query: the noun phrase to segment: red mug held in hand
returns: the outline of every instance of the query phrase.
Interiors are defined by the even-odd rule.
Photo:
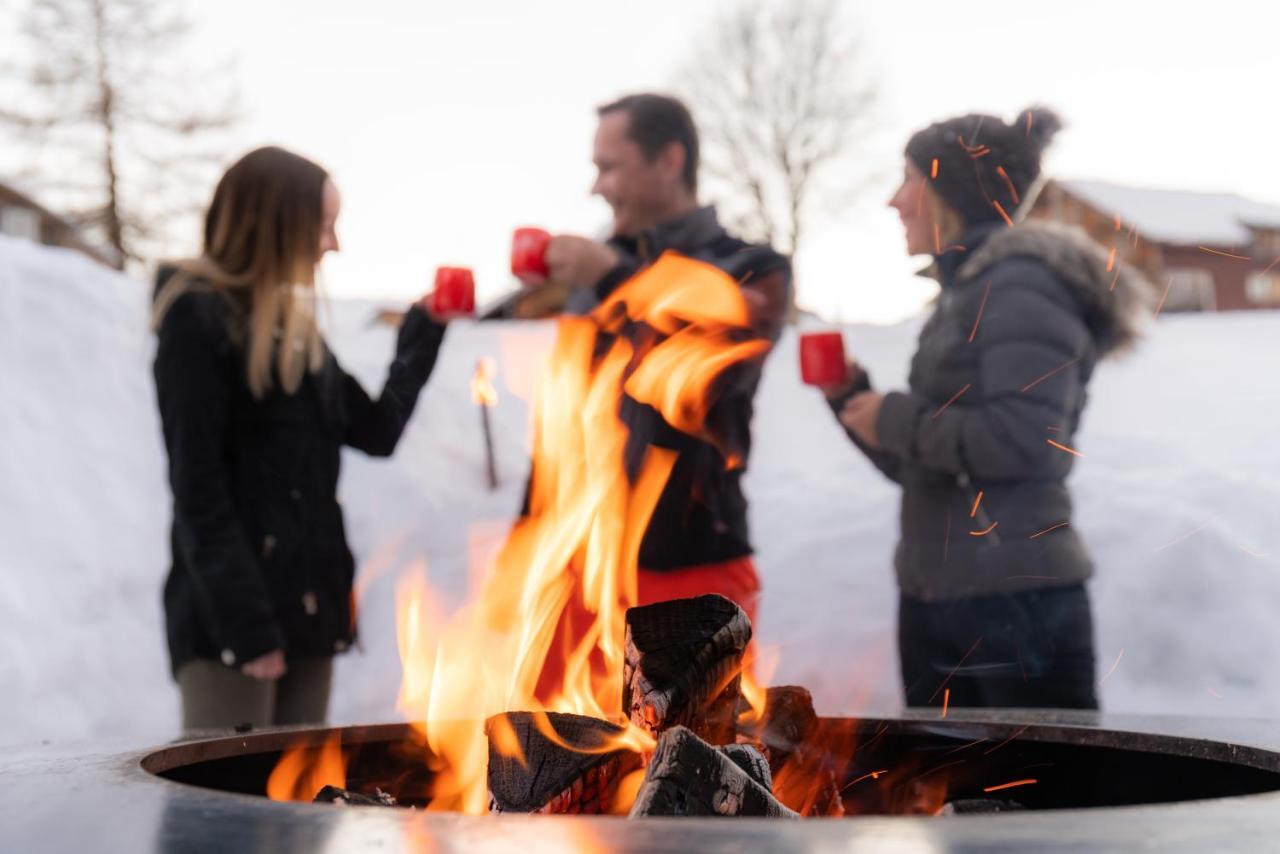
[[[511,252],[511,272],[524,286],[542,284],[550,273],[546,260],[547,247],[552,239],[550,233],[543,229],[534,227],[522,227],[515,230],[513,234]]]
[[[807,333],[800,336],[800,364],[803,383],[816,386],[834,386],[845,382],[847,378],[847,368],[842,333],[837,331]]]
[[[425,299],[429,311],[438,317],[444,318],[473,315],[475,311],[475,290],[474,279],[471,269],[463,267],[440,267],[436,270],[433,290]]]

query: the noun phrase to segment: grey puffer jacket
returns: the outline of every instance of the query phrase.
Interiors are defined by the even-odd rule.
[[[1149,284],[1130,269],[1108,270],[1107,254],[1078,229],[1040,223],[1024,223],[1013,227],[986,225],[970,229],[958,242],[968,248],[939,256],[936,267],[943,288],[935,310],[921,331],[906,391],[886,394],[877,422],[880,450],[860,446],[880,470],[902,486],[901,532],[894,562],[901,593],[921,600],[935,601],[1078,583],[1092,574],[1092,563],[1079,534],[1071,525],[1072,503],[1065,481],[1077,453],[1075,437],[1087,399],[1086,387],[1098,360],[1131,346],[1151,301]]]

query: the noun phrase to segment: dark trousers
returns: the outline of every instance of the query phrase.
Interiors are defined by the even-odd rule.
[[[323,723],[326,716],[332,676],[332,658],[325,657],[289,660],[287,672],[281,679],[272,681],[258,680],[213,660],[193,659],[179,667],[177,679],[181,695],[183,731],[187,732],[210,729],[227,729],[249,724],[255,728],[302,724]]]
[[[1081,585],[927,603],[901,595],[898,631],[902,675],[907,706],[952,706],[1097,709],[1092,617],[1087,590]]]

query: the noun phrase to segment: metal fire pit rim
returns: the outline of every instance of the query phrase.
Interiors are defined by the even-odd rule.
[[[1089,747],[1101,747],[1217,761],[1280,774],[1280,752],[1250,744],[1204,736],[1155,732],[1132,728],[1107,726],[1096,713],[1079,713],[1079,721],[1061,720],[1061,711],[1024,710],[1021,715],[1004,709],[996,714],[975,710],[952,713],[946,719],[911,710],[900,717],[866,716],[824,716],[820,720],[848,722],[871,727],[885,726],[885,733],[922,733],[960,739],[982,737],[988,742],[1006,739]],[[138,766],[156,776],[180,766],[234,756],[283,749],[303,742],[318,747],[335,733],[341,734],[343,744],[385,741],[411,736],[416,732],[411,722],[373,723],[276,727],[241,733],[220,731],[203,733],[142,752],[137,757]],[[259,746],[258,750],[246,750],[250,745]]]
[[[847,850],[849,846],[910,851],[1088,851],[1249,852],[1273,848],[1280,833],[1280,792],[1168,803],[937,818],[866,816],[843,821],[782,822],[748,819],[717,821],[655,818],[632,822],[590,817],[520,816],[479,817],[405,810],[364,810],[271,801],[258,796],[232,794],[166,780],[144,770],[140,759],[165,747],[144,750],[136,743],[30,745],[0,762],[0,775],[10,787],[0,806],[0,850],[99,851],[108,854],[146,850],[167,854],[191,850],[283,851],[340,850],[354,854],[417,852],[421,835],[443,852],[563,850],[585,828],[597,847],[623,851],[692,850],[738,854],[747,850]],[[1221,741],[1255,751],[1280,751],[1280,728],[1275,721],[1056,713],[983,713],[979,716],[1006,734],[1035,718],[1037,723],[1069,733],[1089,726],[1128,733]],[[904,724],[936,726],[936,716],[910,713],[898,719]],[[975,714],[952,709],[948,720],[976,724]],[[245,734],[240,740],[283,734],[276,730]]]
[[[867,740],[886,734],[925,734],[965,740],[982,737],[974,746],[1023,740],[1041,743],[1113,749],[1214,761],[1280,774],[1280,750],[1205,736],[1155,732],[1138,728],[1109,726],[1101,714],[1037,710],[965,710],[944,719],[915,709],[899,717],[867,716],[863,717],[825,716],[821,720],[848,722],[874,729]],[[130,756],[126,762],[151,781],[256,804],[270,804],[276,808],[291,806],[308,810],[333,810],[332,805],[269,801],[263,796],[221,790],[164,778],[163,773],[177,767],[241,755],[279,751],[301,743],[318,747],[338,732],[344,745],[396,740],[417,732],[409,721],[371,724],[276,727],[245,733],[204,733]],[[1183,807],[1206,802],[1270,799],[1280,801],[1280,789],[1269,792],[1151,804],[1091,807],[1084,809],[1064,808],[1053,812],[1092,814],[1099,810],[1121,810]],[[590,817],[604,821],[616,821],[619,817]],[[910,819],[904,816],[874,816],[874,818]]]
[[[932,729],[934,725],[975,725],[981,727],[1001,727],[1008,731],[1005,735],[1040,743],[1114,748],[1136,752],[1201,759],[1245,766],[1259,770],[1280,774],[1280,748],[1269,748],[1224,738],[1173,732],[1161,732],[1138,728],[1137,722],[1118,726],[1109,724],[1103,715],[1097,712],[1068,712],[1067,716],[1078,720],[1063,720],[1063,710],[1000,710],[998,720],[992,717],[989,710],[961,710],[959,715],[953,710],[946,719],[918,710],[908,710],[902,717],[890,720],[902,725],[915,725],[923,732],[954,737],[954,733],[945,733]],[[1014,715],[1039,716],[1040,720],[1019,719]],[[1181,746],[1198,748],[1195,752],[1173,749]],[[1115,743],[1100,743],[1100,739],[1116,739]],[[1123,717],[1115,723],[1124,724]]]
[[[413,734],[412,724],[404,722],[342,725],[308,725],[267,728],[241,733],[218,730],[196,733],[165,745],[145,751],[137,756],[137,764],[147,773],[158,776],[175,768],[201,761],[209,761],[240,755],[280,750],[302,743],[312,746],[320,746],[335,732],[341,735],[343,743],[366,743],[390,740]],[[260,749],[249,749],[252,745]]]

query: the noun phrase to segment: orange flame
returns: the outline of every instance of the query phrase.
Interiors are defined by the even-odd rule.
[[[310,802],[325,785],[346,788],[346,759],[342,751],[340,732],[334,731],[319,747],[306,742],[297,744],[286,750],[268,778],[266,789],[268,798],[277,801],[297,801]]]
[[[476,367],[471,383],[471,391],[473,402],[481,406],[491,407],[496,405],[498,401],[498,395],[492,381],[496,375],[497,369],[496,361],[490,357],[483,357],[477,360]]]
[[[517,522],[488,571],[475,599],[443,622],[428,616],[433,601],[424,580],[406,580],[397,591],[398,639],[404,672],[398,705],[420,731],[434,758],[431,809],[479,813],[487,811],[486,771],[489,742],[484,730],[485,719],[506,711],[565,711],[618,722],[625,728],[598,749],[651,752],[653,738],[625,721],[621,707],[626,609],[637,603],[637,564],[641,539],[675,462],[675,452],[651,446],[632,477],[623,458],[629,434],[618,413],[624,394],[655,409],[676,429],[707,439],[704,423],[725,370],[764,353],[770,345],[750,335],[747,306],[734,279],[714,267],[676,255],[667,255],[624,285],[589,317],[564,317],[536,392],[532,436],[533,463],[528,514]],[[490,730],[496,750],[519,759],[520,744],[510,726],[495,723]],[[533,719],[546,737],[562,742],[544,714]]]

